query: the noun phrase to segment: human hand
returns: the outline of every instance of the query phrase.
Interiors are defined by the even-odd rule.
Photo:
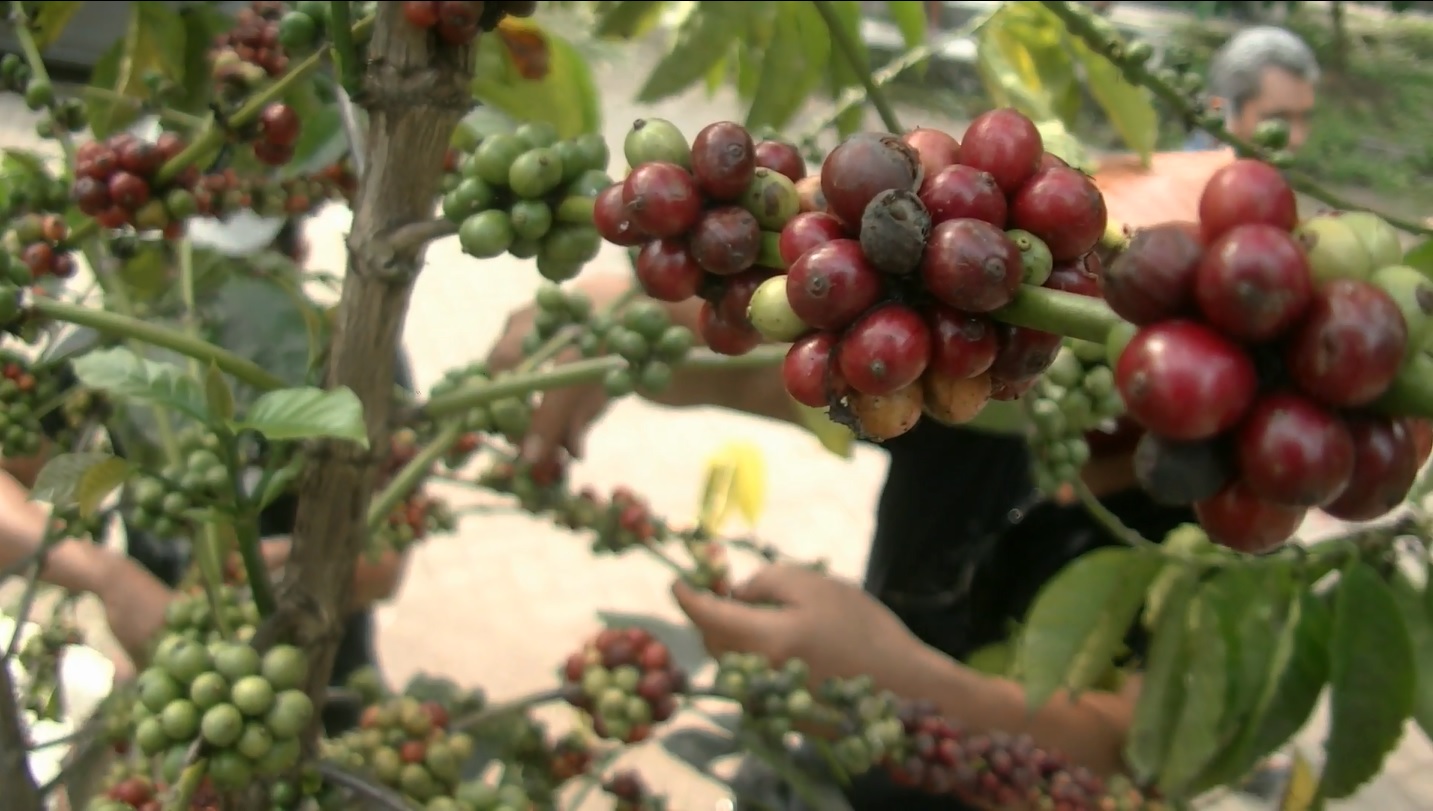
[[[584,452],[585,437],[590,426],[608,405],[608,398],[601,386],[594,383],[559,388],[542,393],[540,403],[534,412],[528,434],[524,439],[521,450],[523,458],[528,462],[550,461],[563,449],[574,458],[580,458]],[[523,341],[532,330],[537,310],[530,304],[510,314],[497,341],[486,360],[491,373],[512,371],[524,361]],[[630,283],[620,275],[597,275],[576,285],[590,297],[596,310],[601,311],[627,291]],[[560,353],[555,360],[559,363],[571,362],[579,357],[574,350]]]
[[[108,555],[94,593],[104,607],[107,622],[114,637],[137,666],[144,665],[153,641],[163,627],[167,610],[176,595],[168,586],[128,557]]]
[[[879,601],[854,584],[797,565],[770,565],[734,590],[730,599],[694,589],[680,580],[672,589],[678,604],[696,626],[708,651],[715,656],[734,651],[760,654],[775,665],[796,657],[808,665],[814,684],[835,677],[844,679],[868,674],[883,688],[898,690],[902,673],[920,658],[925,646]]]

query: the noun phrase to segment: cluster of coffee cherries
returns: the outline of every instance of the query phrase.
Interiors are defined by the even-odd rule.
[[[190,166],[171,179],[162,177],[162,169],[183,151],[186,142],[178,133],[164,132],[153,143],[126,131],[105,139],[85,142],[77,148],[71,194],[78,209],[103,227],[114,229],[129,226],[139,231],[162,231],[167,238],[177,238],[182,227],[183,209],[189,207],[176,197],[176,206],[181,212],[170,212],[166,197],[173,192],[191,198],[188,192],[198,179],[198,172]]]
[[[491,31],[506,17],[531,17],[538,7],[534,0],[489,0],[485,2],[468,2],[460,0],[429,1],[409,0],[403,3],[404,16],[413,27],[433,30],[441,41],[450,46],[459,47],[471,44],[481,31]]]
[[[666,798],[653,794],[637,772],[629,769],[616,772],[602,782],[602,789],[615,800],[614,811],[665,811],[669,807]]]
[[[899,755],[886,761],[887,771],[899,785],[917,788],[928,794],[954,796],[977,807],[1050,809],[1054,811],[1153,811],[1167,807],[1159,800],[1146,795],[1121,776],[1106,781],[1083,767],[1075,766],[1062,754],[1038,748],[1028,735],[975,734],[942,717],[930,707],[912,703],[902,708],[900,715],[906,741]]]
[[[1428,451],[1416,439],[1428,426],[1374,410],[1406,364],[1423,350],[1433,332],[1433,282],[1401,262],[1396,235],[1386,223],[1368,214],[1328,214],[1300,224],[1293,191],[1276,168],[1250,158],[1223,166],[1206,184],[1199,202],[1199,223],[1170,223],[1139,231],[1103,275],[1104,298],[1115,312],[1138,327],[1118,351],[1115,382],[1131,417],[1147,430],[1136,455],[1137,474],[1153,498],[1176,504],[1192,504],[1202,526],[1216,542],[1247,552],[1267,552],[1292,537],[1311,507],[1348,522],[1374,519],[1403,502]]]
[[[511,131],[482,132],[460,125],[448,157],[450,172],[443,201],[444,216],[457,225],[459,242],[464,252],[481,260],[507,254],[522,259],[534,259],[541,276],[559,282],[573,278],[599,251],[602,240],[592,226],[593,198],[612,181],[605,171],[610,157],[605,141],[598,135],[588,134],[572,139],[559,139],[557,129],[546,123],[527,123]]]
[[[275,0],[255,0],[234,15],[234,24],[227,32],[216,37],[210,55],[213,78],[221,100],[230,103],[243,99],[262,82],[282,75],[288,69],[289,59],[281,43],[280,23],[290,8],[290,3]]]
[[[609,628],[601,631],[567,659],[561,671],[567,701],[590,716],[595,733],[603,738],[629,743],[645,740],[650,734],[652,725],[668,720],[678,709],[677,698],[687,687],[687,674],[673,662],[669,648],[642,628]]]
[[[7,249],[12,247],[27,272],[23,275],[35,280],[51,277],[58,279],[68,279],[73,277],[78,267],[74,255],[67,249],[65,242],[69,234],[69,228],[62,215],[55,213],[26,213],[12,220],[9,231],[6,235]]]
[[[221,642],[230,638],[246,642],[253,637],[260,620],[257,606],[243,587],[230,584],[218,586],[211,597],[201,584],[197,583],[175,597],[166,608],[165,621],[166,638],[182,639],[204,644]]]
[[[514,442],[520,441],[527,433],[531,424],[532,406],[530,398],[523,396],[511,396],[476,406],[451,419],[461,419],[468,436],[455,449],[455,455],[448,460],[450,468],[460,467],[481,444],[480,437],[484,434],[496,434]],[[485,363],[478,362],[446,371],[441,380],[434,385],[431,393],[434,399],[463,389],[485,385],[493,378]],[[417,434],[419,439],[426,439],[437,430],[435,426],[423,426]]]
[[[637,120],[623,141],[624,153],[631,170],[624,180],[604,190],[595,203],[593,219],[604,240],[636,250],[635,273],[644,291],[657,301],[680,302],[699,295],[704,301],[699,323],[702,340],[713,350],[728,355],[744,354],[762,340],[747,318],[748,305],[757,286],[778,273],[777,233],[801,209],[797,182],[805,176],[806,167],[795,147],[779,141],[756,141],[746,129],[734,122],[717,122],[702,129],[690,142],[677,126],[666,120],[652,118]]]
[[[556,283],[546,282],[540,286],[534,297],[535,311],[531,330],[524,338],[522,347],[524,355],[530,356],[537,352],[545,343],[553,339],[566,330],[588,327],[593,321],[593,304],[591,299],[584,291],[564,288]]]
[[[456,530],[458,522],[455,513],[446,501],[418,487],[394,507],[383,527],[370,538],[368,547],[370,554],[380,554],[386,551],[404,551],[416,543],[436,534],[450,533]],[[380,471],[379,481],[381,486],[419,453],[417,433],[411,429],[401,429],[390,436],[390,453]]]
[[[177,636],[163,637],[155,651],[154,662],[138,676],[135,742],[144,756],[164,758],[166,779],[177,780],[177,770],[187,762],[194,742],[202,741],[207,753],[206,775],[220,791],[242,788],[257,777],[273,777],[298,764],[301,752],[300,736],[314,718],[315,706],[302,688],[307,675],[307,660],[302,649],[282,644],[262,654],[246,643],[225,640],[207,644]]]
[[[1030,422],[1029,443],[1032,451],[1036,486],[1049,495],[1075,479],[1092,452],[1091,434],[1096,444],[1110,441],[1130,429],[1130,421],[1121,419],[1124,409],[1115,387],[1113,371],[1107,361],[1105,345],[1068,338],[1049,368],[1023,400]]]
[[[53,508],[50,517],[49,533],[52,538],[58,538],[102,542],[109,515],[106,511],[96,511],[89,516],[82,515],[77,507],[71,506],[64,508]]]
[[[0,91],[13,92],[22,95],[28,108],[36,113],[48,109],[51,113],[37,125],[37,132],[42,137],[52,137],[57,129],[67,132],[79,132],[87,126],[87,116],[83,102],[76,98],[57,98],[53,86],[48,79],[34,79],[31,69],[19,55],[11,53],[0,57]]]
[[[422,701],[406,696],[398,696],[365,708],[358,727],[330,743],[328,754],[421,805],[438,798],[452,798],[459,790],[464,765],[473,752],[474,742],[467,734],[449,729],[450,717],[446,707],[435,701]]]
[[[275,217],[308,214],[328,201],[347,199],[352,191],[353,178],[339,163],[311,175],[287,178],[242,177],[231,168],[202,175],[192,190],[182,189],[171,192],[165,200],[170,216],[177,220],[195,216],[221,218],[239,210],[251,210],[262,216]]]
[[[585,355],[594,356],[606,352],[625,359],[627,365],[609,370],[603,377],[602,386],[610,397],[619,397],[638,391],[648,394],[661,392],[670,385],[673,374],[673,365],[683,359],[693,347],[695,340],[690,330],[680,325],[672,324],[668,313],[661,305],[651,301],[637,301],[629,305],[614,318],[594,321],[578,343]]]
[[[277,41],[287,55],[300,55],[314,52],[326,42],[326,35],[330,22],[330,4],[321,0],[306,0],[290,4],[290,8],[279,19],[277,26]]]
[[[44,409],[52,405],[59,392],[58,380],[43,369],[35,366],[24,356],[9,350],[0,350],[0,452],[9,457],[26,457],[38,452],[45,438],[41,421]]]
[[[56,721],[61,719],[63,711],[60,678],[61,659],[67,648],[84,644],[84,637],[73,612],[71,602],[67,600],[58,605],[47,623],[35,633],[24,640],[16,654],[18,663],[28,675],[22,699],[24,709],[38,718]]]
[[[150,532],[162,539],[184,538],[195,525],[196,517],[203,509],[226,502],[234,494],[232,474],[221,455],[222,438],[212,431],[197,428],[185,431],[177,439],[180,454],[178,458],[155,473],[141,472],[131,479],[127,486],[129,517],[132,526],[139,530]]]

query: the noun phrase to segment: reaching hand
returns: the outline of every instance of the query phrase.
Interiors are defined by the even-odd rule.
[[[107,621],[113,635],[137,666],[143,666],[156,636],[163,628],[167,609],[175,596],[172,590],[157,578],[128,557],[113,555],[105,566],[105,576],[100,579],[94,593],[104,606]]]
[[[543,394],[540,404],[534,412],[528,436],[524,440],[521,452],[527,461],[545,461],[564,450],[575,458],[581,458],[584,452],[584,442],[588,429],[608,405],[608,397],[599,384],[585,384],[552,390]],[[523,341],[532,329],[536,312],[535,306],[529,305],[510,314],[498,341],[487,358],[487,364],[492,373],[511,371],[524,360]],[[621,276],[597,276],[581,287],[591,298],[597,310],[602,310],[624,293],[629,283]],[[556,358],[559,363],[571,362],[579,357],[569,350]]]
[[[769,565],[734,590],[731,600],[696,590],[679,581],[672,589],[679,606],[696,625],[709,652],[716,656],[731,651],[758,653],[777,664],[791,658],[799,658],[809,666],[814,683],[833,677],[873,676],[877,684],[892,688],[925,648],[891,611],[856,585],[795,565]]]

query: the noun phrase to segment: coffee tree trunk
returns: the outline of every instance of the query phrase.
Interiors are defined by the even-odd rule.
[[[366,515],[375,481],[375,463],[387,450],[396,354],[416,275],[423,262],[424,245],[396,245],[393,236],[404,226],[432,219],[439,190],[443,160],[452,130],[470,106],[471,51],[436,44],[430,34],[405,22],[402,3],[380,3],[357,102],[369,112],[362,145],[364,171],[354,205],[345,281],[338,307],[327,384],[350,387],[363,402],[370,448],[366,451],[346,442],[317,442],[301,482],[291,561],[276,593],[277,611],[263,634],[263,641],[286,640],[306,647],[311,658],[309,692],[320,707],[341,633],[356,561],[363,547]]]

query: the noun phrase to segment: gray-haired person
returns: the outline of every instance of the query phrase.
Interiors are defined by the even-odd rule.
[[[1259,125],[1267,121],[1282,121],[1289,129],[1289,150],[1298,150],[1306,140],[1315,101],[1320,69],[1314,53],[1305,41],[1290,31],[1276,26],[1258,26],[1245,29],[1230,38],[1212,57],[1207,80],[1211,101],[1223,115],[1229,132],[1242,139],[1251,139]],[[1190,151],[1206,150],[1218,146],[1208,135],[1201,131],[1193,134],[1185,147]]]

